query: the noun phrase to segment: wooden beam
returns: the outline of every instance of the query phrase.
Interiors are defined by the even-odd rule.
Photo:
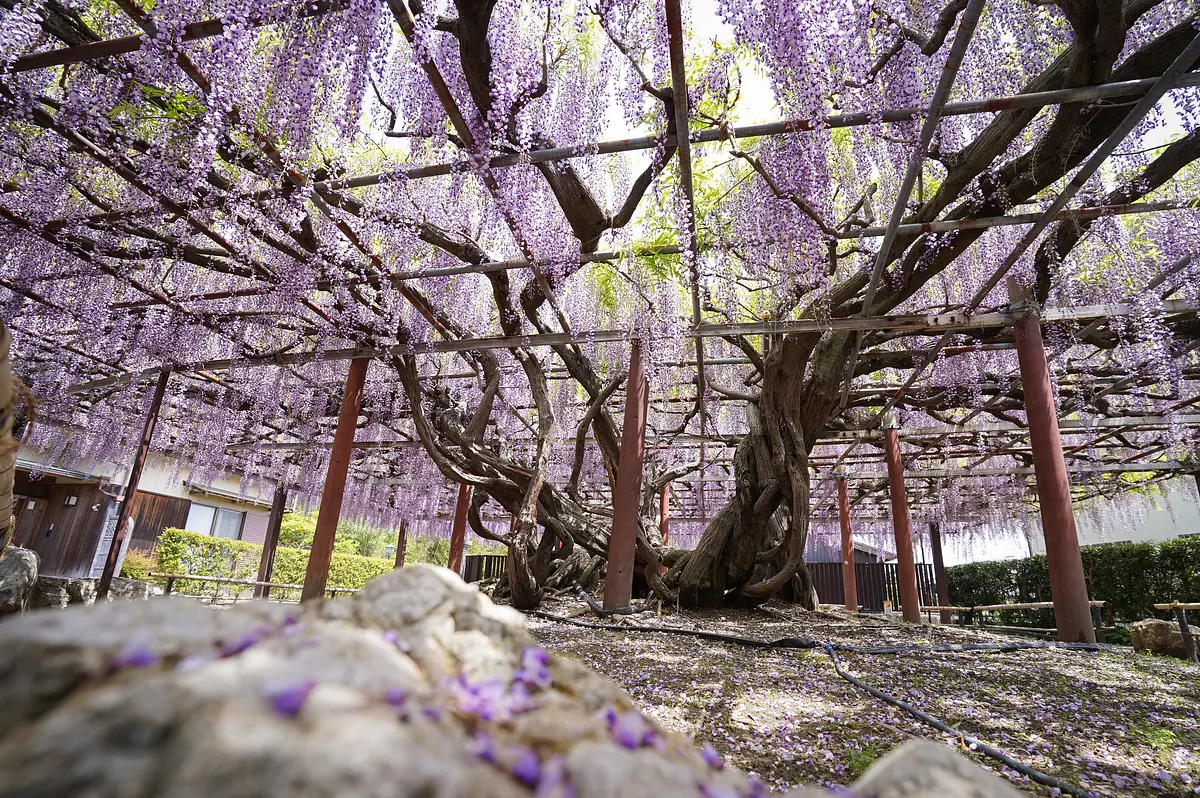
[[[643,367],[640,341],[635,339],[631,344],[623,429],[619,464],[613,498],[613,520],[608,552],[608,560],[603,604],[605,609],[617,609],[629,606],[632,598],[632,583],[635,564],[636,542],[645,451],[645,437],[648,409],[648,384]]]
[[[269,583],[281,530],[282,519],[286,510],[287,488],[281,483],[275,489],[269,516],[266,534],[260,559],[260,563],[257,580],[259,584],[255,585],[254,596],[258,598],[268,598],[270,589]]]
[[[350,363],[332,451],[326,475],[314,538],[310,551],[301,601],[319,599],[324,595],[347,478],[352,451],[352,445],[357,423],[369,360],[356,358]]]
[[[150,448],[153,436],[166,388],[171,374],[170,369],[162,369],[160,373],[144,425],[143,431],[121,504],[118,516],[117,523],[97,589],[97,600],[102,600],[108,596],[112,581],[116,574],[121,551],[131,517],[138,486]]]

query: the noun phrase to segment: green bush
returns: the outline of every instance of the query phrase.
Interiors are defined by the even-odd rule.
[[[1080,547],[1090,599],[1106,601],[1105,614],[1117,623],[1127,623],[1149,617],[1169,618],[1166,612],[1154,610],[1153,604],[1174,600],[1195,601],[1200,598],[1200,538],[1179,538],[1161,543],[1115,543]],[[1049,574],[1045,554],[1024,559],[959,565],[947,569],[947,581],[951,603],[960,606],[1051,601]],[[1050,628],[1055,624],[1051,610],[1003,611],[994,616],[1004,625]]]
[[[157,552],[157,571],[162,573],[249,580],[256,578],[262,551],[260,544],[209,536],[177,529],[165,529],[160,537]],[[331,557],[328,587],[358,588],[394,567],[393,560],[336,552]],[[310,551],[305,549],[278,547],[269,581],[285,584],[303,584]],[[235,594],[249,590],[242,586],[232,586],[219,583],[186,580],[175,583],[173,591],[190,595],[208,595]],[[281,598],[298,598],[298,590],[276,589],[271,596]]]
[[[129,549],[122,562],[120,577],[146,581],[149,577],[149,573],[156,570],[156,558],[152,550]]]

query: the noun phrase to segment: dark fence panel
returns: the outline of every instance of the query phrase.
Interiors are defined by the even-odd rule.
[[[855,563],[855,569],[859,604],[866,610],[883,611],[884,600],[890,600],[894,609],[901,608],[896,563]],[[844,603],[842,564],[838,563],[808,563],[820,603],[839,605]],[[936,605],[936,583],[932,565],[919,563],[916,567],[920,600],[923,605]]]
[[[463,580],[469,583],[483,581],[499,577],[506,569],[506,555],[467,555],[464,559],[462,574]]]

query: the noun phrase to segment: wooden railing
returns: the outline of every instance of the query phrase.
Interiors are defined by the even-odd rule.
[[[1153,608],[1160,610],[1173,611],[1180,629],[1185,651],[1194,664],[1200,664],[1198,659],[1195,635],[1191,630],[1186,615],[1187,610],[1200,610],[1200,603],[1182,603],[1176,600],[1169,603],[1155,604]]]
[[[176,581],[188,581],[247,587],[251,588],[262,586],[274,589],[281,589],[302,590],[304,585],[221,577],[191,575],[187,574],[169,574],[152,572],[147,575],[153,579],[165,580],[164,595],[172,595]],[[331,599],[339,594],[351,594],[357,592],[357,588],[328,587],[325,592]],[[236,595],[225,597],[233,601],[249,599],[253,597]],[[295,600],[285,599],[272,599],[274,600],[294,603]]]
[[[982,622],[983,613],[1000,611],[1035,610],[1054,609],[1054,602],[1028,602],[1024,603],[990,604],[967,607],[956,606],[924,605],[920,608],[922,612],[945,612],[958,614],[960,623],[965,624],[968,617],[977,614]],[[1020,627],[978,624],[974,624],[982,629],[1007,633],[1026,634],[1041,636],[1050,636],[1056,634],[1056,629],[1036,627]],[[1095,628],[1098,641],[1103,642],[1106,633],[1115,631],[1117,627],[1103,625],[1101,610],[1107,603],[1101,600],[1087,602],[1093,611]]]

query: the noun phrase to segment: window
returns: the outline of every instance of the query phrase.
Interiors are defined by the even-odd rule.
[[[232,539],[239,539],[241,535],[245,512],[235,511],[198,504],[194,502],[190,506],[185,530],[201,534]]]

